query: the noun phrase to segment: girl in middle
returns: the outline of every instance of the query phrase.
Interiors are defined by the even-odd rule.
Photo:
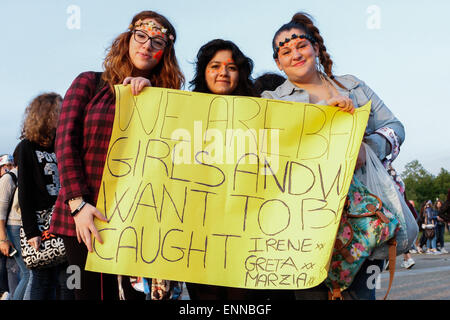
[[[201,47],[197,55],[197,60],[195,64],[195,74],[193,79],[190,83],[191,90],[195,92],[209,93],[223,95],[256,96],[251,76],[253,68],[253,61],[249,58],[245,56],[242,52],[233,42],[220,39],[216,39],[207,43]],[[241,300],[250,299],[253,297],[255,290],[207,285],[192,283],[185,283],[189,293],[191,300]]]
[[[193,92],[209,93],[223,95],[252,96],[256,96],[256,94],[251,77],[253,69],[253,61],[244,55],[240,49],[231,41],[219,39],[214,39],[202,46],[197,54],[197,60],[195,66],[195,74],[193,80],[189,82]]]

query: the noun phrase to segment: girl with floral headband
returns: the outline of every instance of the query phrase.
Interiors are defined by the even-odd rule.
[[[385,161],[385,166],[394,160],[405,137],[404,127],[378,96],[364,82],[352,75],[335,76],[332,71],[333,62],[325,46],[322,36],[309,15],[302,13],[296,13],[290,21],[278,29],[272,41],[273,57],[279,69],[285,73],[288,79],[273,91],[264,91],[261,96],[265,98],[326,105],[336,106],[347,112],[353,112],[355,108],[361,107],[371,100],[372,104],[370,115],[363,140],[377,155],[380,160]],[[361,299],[375,299],[375,292],[367,288],[364,276],[368,277],[371,273],[365,273],[370,263],[383,263],[383,261],[371,262],[367,260],[357,275],[352,285],[348,290],[351,296]],[[297,299],[328,299],[328,288],[323,284],[311,289],[294,291]],[[365,165],[365,150],[362,144],[356,164],[357,169]]]
[[[82,271],[81,288],[75,290],[76,299],[88,300],[111,299],[118,299],[118,285],[116,276],[83,271],[88,251],[93,252],[91,233],[102,244],[101,237],[94,224],[94,219],[107,220],[95,207],[99,190],[115,114],[115,100],[114,85],[119,84],[129,85],[133,94],[137,94],[146,86],[180,89],[184,83],[184,77],[180,69],[175,55],[174,46],[176,35],[174,27],[164,16],[152,11],[143,11],[134,16],[128,29],[116,38],[109,49],[103,64],[104,70],[100,77],[98,72],[83,72],[75,79],[65,95],[56,136],[56,150],[61,183],[61,190],[56,202],[52,221],[51,232],[63,236],[70,265],[78,265]]]

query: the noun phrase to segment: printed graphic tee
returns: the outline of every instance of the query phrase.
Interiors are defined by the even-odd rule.
[[[28,140],[24,139],[18,144],[17,149],[18,179],[18,190],[19,204],[22,216],[22,221],[25,234],[28,239],[41,235],[37,222],[36,211],[50,209],[55,203],[60,187],[59,177],[56,157],[53,146],[46,148]]]

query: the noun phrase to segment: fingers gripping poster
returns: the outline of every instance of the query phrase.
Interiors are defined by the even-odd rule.
[[[115,86],[116,94],[115,120],[96,208],[108,218],[108,223],[96,220],[96,226],[104,242],[94,240],[92,253],[88,255],[86,269],[99,272],[236,287],[267,289],[302,289],[316,286],[326,278],[337,229],[370,111],[370,103],[351,114],[334,107],[248,97],[224,96],[158,88],[146,88],[137,96],[132,96],[130,88]]]

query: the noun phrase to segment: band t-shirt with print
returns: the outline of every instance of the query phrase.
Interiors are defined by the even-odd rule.
[[[28,239],[41,235],[37,224],[36,211],[48,209],[53,206],[57,198],[60,188],[59,176],[56,157],[53,146],[46,148],[28,140],[24,139],[18,144],[17,149],[18,181],[18,188],[19,204],[22,216],[23,228]]]

